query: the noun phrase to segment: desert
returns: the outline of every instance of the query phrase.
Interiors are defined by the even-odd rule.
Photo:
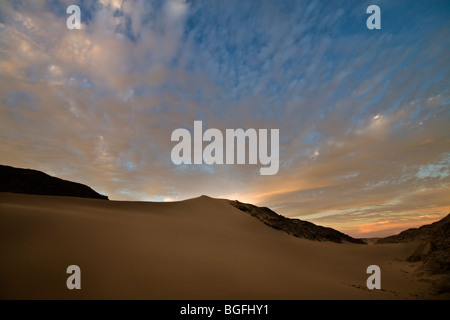
[[[2,257],[0,265],[0,299],[448,299],[450,294],[436,291],[436,284],[445,281],[442,275],[430,277],[416,275],[415,271],[423,262],[410,262],[406,260],[417,246],[417,242],[376,244],[337,243],[329,241],[316,241],[298,238],[280,230],[276,230],[231,205],[228,200],[210,198],[205,196],[185,201],[169,203],[125,202],[69,197],[0,193],[0,249]],[[66,267],[75,264],[81,268],[81,290],[68,290],[66,286]],[[381,290],[368,290],[366,286],[366,267],[375,264],[381,268]]]

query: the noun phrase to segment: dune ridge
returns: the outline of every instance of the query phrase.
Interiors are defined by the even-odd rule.
[[[268,227],[250,215],[231,205],[228,200],[201,197],[180,202],[164,203],[114,201],[70,197],[0,193],[0,299],[7,299],[401,299],[438,299],[449,298],[447,293],[435,294],[431,283],[413,273],[422,262],[407,262],[407,258],[415,247],[415,243],[402,243],[367,245],[301,239]],[[80,266],[82,278],[81,290],[67,290],[66,285],[66,267],[73,264]],[[373,263],[381,267],[382,290],[368,290],[366,268]]]

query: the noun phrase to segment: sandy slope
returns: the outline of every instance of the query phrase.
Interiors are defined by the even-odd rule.
[[[361,245],[311,241],[296,238],[270,228],[221,200],[202,197],[182,202],[164,203],[122,202],[64,197],[38,196],[0,193],[0,298],[63,299],[303,299],[356,299],[440,298],[428,294],[431,284],[416,278],[411,272],[418,265],[402,261],[411,251],[414,245],[408,244]],[[380,265],[382,273],[382,290],[369,291],[366,287],[366,267],[372,264]],[[66,267],[73,264],[80,266],[82,275],[82,289],[70,291],[66,287]]]

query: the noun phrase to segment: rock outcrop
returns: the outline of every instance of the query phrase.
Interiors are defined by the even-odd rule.
[[[36,170],[16,168],[10,166],[0,165],[0,192],[4,192],[28,194],[77,197],[99,199],[108,199],[108,197],[100,194],[87,186],[79,183],[73,182],[50,176],[42,172]]]
[[[259,207],[249,204],[242,203],[236,200],[237,201],[229,201],[229,203],[240,210],[253,216],[272,228],[283,231],[296,237],[310,240],[321,241],[330,241],[340,243],[345,241],[360,244],[366,244],[362,240],[353,238],[332,228],[319,226],[309,222],[297,219],[293,219],[287,218],[278,214],[266,207]]]
[[[423,266],[418,270],[430,275],[437,274],[450,274],[450,213],[446,217],[432,224],[406,230],[397,235],[391,236],[385,238],[379,239],[377,243],[383,243],[418,242],[417,246],[407,260],[412,262],[423,261]]]

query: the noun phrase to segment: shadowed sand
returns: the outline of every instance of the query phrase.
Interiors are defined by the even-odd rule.
[[[283,232],[272,229],[222,200],[204,197],[173,203],[125,202],[64,197],[42,196],[0,193],[0,298],[5,299],[245,299],[413,299],[449,297],[432,295],[431,283],[414,275],[413,271],[421,262],[412,263],[404,261],[414,248],[414,243],[366,245],[312,241],[293,237]],[[66,285],[66,267],[73,264],[81,267],[81,290],[67,290]],[[381,290],[366,289],[367,267],[373,264],[381,266]]]

